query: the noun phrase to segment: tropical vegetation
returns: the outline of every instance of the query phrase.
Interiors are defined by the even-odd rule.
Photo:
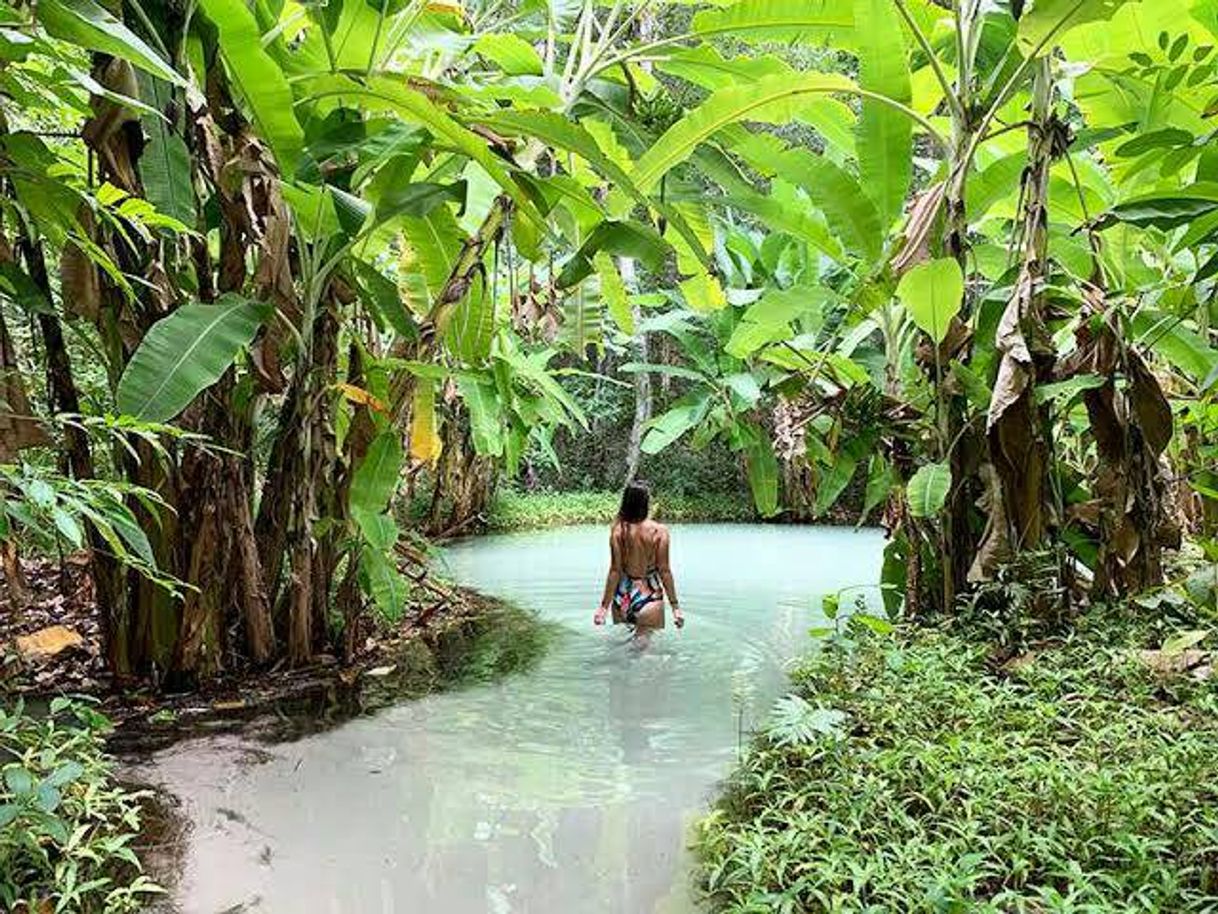
[[[1169,589],[1196,603],[1195,628],[1211,622],[1218,514],[1218,131],[1218,4],[1211,0],[328,0],[8,0],[0,11],[0,534],[6,596],[19,613],[26,597],[22,558],[83,555],[108,671],[114,682],[192,688],[225,674],[355,656],[370,629],[400,623],[417,581],[402,569],[417,530],[449,535],[487,523],[503,485],[527,489],[577,451],[613,392],[616,480],[597,470],[597,489],[684,455],[730,487],[747,486],[755,517],[796,521],[842,516],[887,530],[882,590],[889,619],[924,624],[1019,600],[1019,630],[999,611],[985,637],[1022,645],[1032,630],[1061,635],[1087,612]],[[1169,573],[1184,542],[1197,558],[1183,579]],[[975,679],[967,651],[942,675]],[[1154,896],[1191,905],[1190,882]],[[785,887],[786,872],[750,877]]]

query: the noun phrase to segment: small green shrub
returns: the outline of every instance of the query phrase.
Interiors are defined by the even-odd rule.
[[[149,895],[162,891],[142,873],[139,861],[131,846],[140,829],[140,801],[144,794],[128,791],[113,782],[113,765],[105,754],[101,735],[110,723],[86,704],[61,698],[53,700],[48,717],[27,715],[19,702],[13,711],[0,710],[0,903],[5,911],[124,912],[140,910]]]
[[[924,630],[884,639],[862,632],[807,659],[795,673],[795,690],[822,722],[834,710],[833,727],[801,727],[793,740],[790,702],[744,754],[721,799],[697,832],[702,884],[717,910],[740,912],[1041,912],[1218,912],[1218,682],[1200,675],[1154,673],[1136,651],[1161,645],[1160,634],[1131,613],[1097,613],[1061,642],[996,668],[992,645],[968,633]]]

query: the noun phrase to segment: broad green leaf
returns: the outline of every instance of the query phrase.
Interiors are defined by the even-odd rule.
[[[973,223],[979,222],[994,205],[1005,198],[1014,196],[1019,190],[1021,176],[1026,166],[1027,156],[1025,151],[1019,151],[996,160],[988,165],[966,183],[966,211],[969,221]]]
[[[270,307],[230,293],[220,297],[215,304],[192,304],[181,307],[155,323],[144,337],[125,369],[117,387],[117,405],[120,412],[150,422],[168,422],[184,410],[199,393],[216,382],[229,367],[242,349],[249,344],[270,312]]]
[[[51,511],[53,521],[60,534],[75,548],[81,548],[83,544],[83,532],[80,526],[72,515],[62,507],[56,505]]]
[[[446,207],[440,207],[420,218],[402,217],[402,242],[399,260],[399,284],[405,301],[416,317],[423,317],[431,311],[436,298],[446,283],[462,247],[462,233],[452,212]]]
[[[398,286],[370,264],[353,258],[350,263],[361,292],[361,299],[368,308],[378,319],[378,324],[387,325],[401,337],[409,340],[418,339],[418,328],[413,318],[404,305]]]
[[[738,190],[729,194],[697,197],[698,202],[711,206],[727,207],[755,215],[775,231],[785,233],[797,239],[805,241],[835,261],[844,260],[842,247],[816,211],[808,207],[805,200],[802,206],[793,207],[775,196],[775,190],[769,196],[746,190]]]
[[[474,44],[474,51],[496,64],[508,75],[541,75],[543,71],[543,61],[533,45],[518,35],[512,33],[488,34],[480,36]]]
[[[881,454],[874,454],[870,459],[868,470],[868,477],[864,495],[864,500],[858,523],[862,526],[874,509],[888,498],[889,493],[896,481],[896,474],[886,459]]]
[[[351,516],[367,544],[374,549],[386,553],[393,549],[398,540],[400,532],[394,519],[389,513],[376,513],[353,507],[351,511]]]
[[[1103,386],[1106,382],[1106,378],[1093,374],[1082,374],[1057,382],[1036,386],[1035,395],[1037,403],[1055,402],[1060,406],[1068,406],[1073,399],[1085,391]]]
[[[450,321],[444,331],[444,343],[448,350],[467,364],[480,365],[488,358],[495,333],[495,301],[481,273],[474,275],[472,282],[454,310]]]
[[[1176,147],[1193,144],[1195,138],[1192,132],[1174,127],[1169,127],[1138,135],[1125,142],[1115,150],[1115,155],[1119,157],[1128,158],[1136,157],[1157,149],[1168,147]]]
[[[138,161],[139,171],[147,200],[155,206],[158,212],[171,217],[191,228],[195,227],[196,211],[190,154],[182,137],[174,126],[159,115],[147,115],[141,119],[148,141]],[[157,112],[172,108],[173,91],[170,85],[153,77],[145,76],[140,79],[143,96]]]
[[[654,230],[640,222],[607,220],[598,226],[564,267],[558,278],[558,286],[565,288],[573,286],[595,272],[593,258],[600,252],[636,259],[652,270],[657,270],[662,266],[670,248],[667,242]]]
[[[795,286],[786,290],[768,290],[764,296],[748,308],[735,328],[725,347],[727,354],[743,359],[769,344],[793,335],[789,325],[799,318],[811,323],[810,330],[818,329],[823,319],[824,307],[831,297],[829,290],[818,286]]]
[[[694,17],[692,31],[700,37],[721,37],[754,42],[807,42],[848,49],[854,34],[854,5],[852,0],[742,0],[725,8],[704,10]]]
[[[384,222],[400,215],[422,218],[441,205],[448,203],[456,203],[461,211],[465,209],[468,186],[468,181],[462,180],[447,184],[428,182],[413,182],[400,187],[392,188],[378,199],[375,212],[377,221]]]
[[[727,58],[716,48],[708,43],[688,48],[678,48],[664,58],[656,62],[656,68],[662,72],[686,80],[711,91],[721,89],[743,80],[755,80],[776,75],[789,75],[794,72],[789,63],[774,55],[762,55],[746,54]]]
[[[389,504],[397,486],[403,457],[402,445],[397,430],[389,429],[377,435],[372,441],[352,480],[348,502],[352,508],[375,514],[384,511]]]
[[[1132,326],[1137,344],[1148,347],[1196,383],[1204,383],[1218,367],[1218,350],[1211,346],[1201,334],[1174,316],[1152,309],[1143,309],[1132,318]]]
[[[545,222],[530,196],[513,177],[503,160],[492,151],[485,139],[458,122],[424,94],[410,87],[403,81],[381,76],[370,77],[361,83],[338,75],[316,81],[315,98],[336,98],[352,104],[360,103],[366,109],[387,111],[425,128],[439,141],[474,161],[515,200],[518,214],[539,231],[544,231]]]
[[[185,80],[157,53],[106,9],[91,0],[39,0],[36,9],[38,19],[49,34],[79,47],[100,52],[126,60],[136,67],[156,77],[179,86],[185,85]]]
[[[1110,19],[1128,0],[1032,0],[1031,9],[1025,11],[1018,24],[1018,39],[1021,50],[1025,55],[1044,47],[1052,47],[1054,39],[1059,39],[1069,30],[1086,23]]]
[[[915,324],[930,336],[937,345],[946,337],[951,320],[962,308],[964,285],[963,274],[957,261],[952,258],[942,258],[916,265],[901,277],[897,290],[898,298]]]
[[[764,517],[770,517],[778,513],[778,465],[768,433],[763,430],[757,430],[745,450],[748,479],[758,513]]]
[[[623,333],[633,336],[635,331],[633,314],[625,285],[611,255],[604,251],[599,251],[593,258],[600,285],[601,298],[614,321]]]
[[[681,398],[677,405],[649,422],[648,429],[642,443],[643,453],[656,454],[663,450],[703,420],[709,408],[709,394],[701,392]]]
[[[841,496],[855,475],[858,464],[857,458],[844,451],[838,451],[833,462],[819,480],[813,510],[814,516],[823,517]]]
[[[1161,651],[1166,654],[1179,654],[1195,647],[1207,638],[1211,633],[1209,629],[1199,629],[1182,632],[1168,639],[1162,644]]]
[[[927,518],[937,516],[942,510],[946,502],[952,483],[952,474],[949,464],[943,462],[926,464],[920,467],[907,484],[907,495],[911,514],[915,517]]]
[[[1198,182],[1179,189],[1142,195],[1118,204],[1100,220],[1100,228],[1105,227],[1119,221],[1142,227],[1153,227],[1165,230],[1175,228],[1212,213],[1218,212],[1218,182]]]
[[[458,381],[458,388],[469,412],[471,434],[475,449],[479,455],[487,457],[500,457],[504,451],[504,439],[501,417],[503,411],[493,384],[484,382],[468,377],[460,377]]]
[[[14,764],[5,769],[3,778],[8,791],[20,798],[31,794],[35,791],[36,781],[31,772],[18,764]]]
[[[706,141],[725,126],[744,120],[751,120],[786,123],[796,118],[800,101],[811,95],[851,91],[857,88],[853,82],[837,74],[806,73],[793,77],[782,75],[762,79],[752,83],[732,86],[718,91],[675,123],[640,158],[631,174],[633,183],[644,192],[650,192],[670,169],[690,157],[698,145]]]
[[[762,395],[761,385],[752,372],[744,371],[725,376],[722,382],[732,396],[734,408],[743,411],[754,408],[760,400]]]
[[[964,392],[970,404],[976,409],[983,412],[988,411],[992,395],[992,390],[982,375],[972,366],[953,360],[950,367],[953,376]]]
[[[829,226],[838,237],[848,254],[854,254],[869,263],[876,262],[881,255],[884,235],[881,218],[874,204],[854,177],[833,162],[808,150],[798,149],[785,154],[778,163],[784,177],[800,186],[824,214]]]
[[[399,620],[405,607],[409,591],[407,582],[384,552],[366,545],[360,554],[360,566],[362,582],[378,609],[389,621]]]
[[[253,13],[243,0],[200,0],[201,9],[218,29],[221,53],[238,92],[247,105],[260,135],[270,145],[282,173],[289,180],[293,175],[304,144],[303,132],[295,114],[295,100],[286,76],[274,59],[263,48],[262,37]]]
[[[858,159],[861,185],[876,205],[883,226],[887,228],[900,217],[912,176],[912,121],[902,112],[873,98],[863,97],[857,129],[856,155]],[[909,106],[912,100],[911,82],[902,24],[891,0],[855,0],[855,19],[866,26],[857,30],[858,51],[860,62],[859,83],[862,88]]]
[[[46,778],[44,783],[54,787],[62,787],[71,783],[81,777],[85,770],[82,764],[74,760],[70,760],[63,763],[58,767]]]

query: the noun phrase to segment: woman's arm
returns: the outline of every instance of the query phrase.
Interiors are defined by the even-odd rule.
[[[683,616],[680,607],[670,563],[670,538],[668,530],[664,528],[661,533],[657,551],[657,567],[666,597],[673,610],[674,622],[679,628],[683,626]]]
[[[614,529],[610,531],[610,563],[600,604],[594,616],[594,624],[602,625],[608,613],[621,576],[621,569],[622,565],[618,545],[617,538],[614,534]]]

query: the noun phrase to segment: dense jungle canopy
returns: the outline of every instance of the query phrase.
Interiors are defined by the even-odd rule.
[[[1218,130],[1218,3],[1213,0],[464,0],[8,0],[0,10],[0,523],[9,598],[21,604],[20,555],[85,549],[108,664],[115,675],[198,683],[222,671],[352,651],[367,626],[400,616],[413,583],[399,564],[417,529],[455,530],[483,511],[494,487],[555,463],[596,424],[589,411],[608,390],[629,401],[619,479],[677,448],[715,454],[731,480],[738,466],[761,518],[825,518],[848,492],[854,520],[886,527],[885,598],[894,616],[942,613],[999,576],[1049,576],[1036,611],[1051,614],[1161,585],[1166,554],[1189,536],[1213,555],[1218,506]],[[431,497],[430,522],[408,506]]]

